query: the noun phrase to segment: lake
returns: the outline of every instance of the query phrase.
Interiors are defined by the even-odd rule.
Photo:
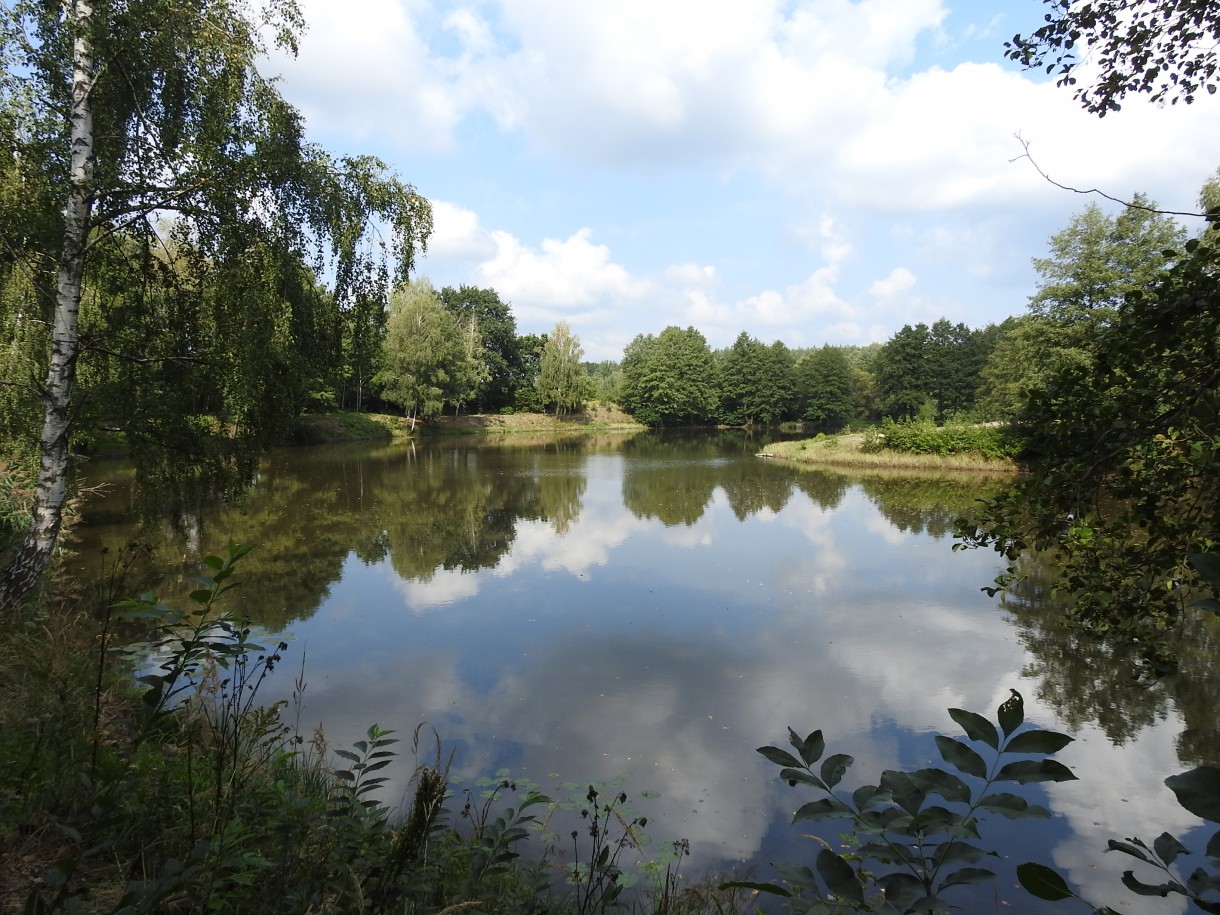
[[[267,701],[289,695],[303,664],[306,687],[298,718],[306,735],[321,721],[331,747],[350,746],[374,721],[404,737],[389,796],[401,797],[411,768],[436,756],[431,736],[413,756],[410,733],[424,722],[464,785],[504,770],[555,797],[621,776],[632,807],[648,818],[654,849],[685,837],[692,848],[682,872],[692,879],[710,871],[770,880],[772,860],[812,861],[819,846],[807,833],[839,846],[838,831],[822,823],[791,824],[792,811],[818,795],[787,787],[755,748],[822,728],[829,750],[856,757],[844,787],[876,781],[883,769],[939,765],[934,735],[961,735],[945,709],[962,707],[991,717],[1013,687],[1024,695],[1027,719],[1076,736],[1058,756],[1081,780],[1028,788],[1025,795],[1055,812],[1048,822],[987,822],[983,844],[1005,845],[997,882],[954,897],[972,911],[1062,911],[1015,888],[1014,865],[1030,859],[1053,864],[1092,902],[1134,912],[1186,912],[1183,902],[1135,898],[1119,884],[1132,859],[1104,851],[1107,839],[1172,833],[1205,842],[1199,821],[1178,807],[1162,779],[1217,755],[1214,626],[1192,629],[1181,675],[1154,684],[1133,680],[1127,660],[1061,627],[1031,560],[1029,582],[1005,603],[980,591],[1003,569],[995,553],[951,550],[953,521],[995,485],[981,478],[937,481],[855,476],[792,467],[755,457],[764,440],[738,433],[645,434],[570,438],[450,440],[285,450],[269,456],[241,504],[203,507],[188,516],[157,521],[142,534],[156,548],[159,597],[181,598],[203,555],[220,551],[228,539],[258,545],[243,561],[227,608],[290,640],[285,662],[262,694]],[[109,488],[86,504],[75,547],[81,577],[97,577],[136,533],[130,469],[100,462],[87,469],[87,482]]]

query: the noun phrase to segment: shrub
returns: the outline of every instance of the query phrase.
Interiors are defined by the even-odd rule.
[[[990,426],[956,423],[939,426],[928,420],[910,420],[899,422],[886,418],[880,428],[874,427],[865,432],[862,450],[874,452],[886,450],[918,454],[951,455],[973,454],[992,460],[1014,459],[1020,449],[1020,442],[1007,426]]]

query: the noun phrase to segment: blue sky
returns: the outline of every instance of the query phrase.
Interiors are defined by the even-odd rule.
[[[333,152],[378,154],[434,204],[435,232],[418,271],[438,287],[465,283],[494,288],[511,304],[521,332],[545,332],[562,319],[579,335],[588,359],[617,359],[635,334],[694,324],[718,348],[743,332],[796,347],[885,341],[904,324],[946,317],[977,328],[1021,312],[1037,278],[1029,262],[1089,199],[1052,187],[1023,159],[1019,133],[1043,169],[1061,183],[1126,197],[1144,190],[1168,210],[1192,210],[1200,186],[1220,165],[1220,98],[1161,108],[1135,98],[1103,120],[1082,111],[1067,90],[1003,61],[1003,41],[1043,20],[1041,0],[535,0],[301,0],[308,27],[296,59],[273,58],[266,69],[282,76],[282,91],[305,115],[311,136]]]

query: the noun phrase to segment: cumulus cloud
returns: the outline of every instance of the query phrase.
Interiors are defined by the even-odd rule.
[[[566,239],[546,238],[537,249],[525,245],[507,231],[497,230],[490,233],[496,249],[494,256],[477,267],[476,274],[480,282],[495,288],[508,298],[524,304],[520,311],[527,319],[537,312],[559,315],[580,311],[597,304],[603,296],[639,301],[646,294],[649,284],[632,278],[624,267],[612,261],[609,247],[592,243],[592,229],[582,228]]]
[[[427,256],[430,261],[446,259],[475,262],[495,256],[497,247],[492,235],[481,226],[478,215],[473,211],[443,200],[432,200],[433,222],[433,232],[429,239]]]

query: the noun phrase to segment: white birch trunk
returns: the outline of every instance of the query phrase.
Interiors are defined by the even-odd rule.
[[[63,7],[69,27],[74,26],[72,106],[70,116],[70,188],[65,210],[63,245],[58,271],[49,368],[43,395],[43,424],[40,440],[40,462],[32,508],[32,521],[23,544],[0,575],[0,609],[9,609],[33,590],[48,564],[58,537],[68,492],[70,408],[79,348],[78,318],[86,247],[93,207],[94,135],[90,94],[93,84],[93,53],[88,34],[93,11],[92,0],[65,0]]]

